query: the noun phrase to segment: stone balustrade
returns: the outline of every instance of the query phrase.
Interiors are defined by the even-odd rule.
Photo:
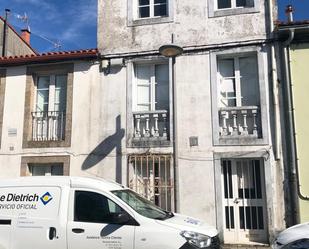
[[[133,112],[134,124],[134,133],[133,135],[134,139],[162,139],[166,140],[168,136],[168,111],[166,110],[157,110],[155,111]]]
[[[257,137],[261,128],[259,125],[259,119],[258,115],[259,107],[257,106],[242,106],[238,107],[224,107],[219,109],[219,113],[220,135],[222,137],[244,136]]]

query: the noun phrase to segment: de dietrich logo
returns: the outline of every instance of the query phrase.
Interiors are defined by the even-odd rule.
[[[49,192],[46,192],[45,194],[40,197],[40,199],[44,205],[47,205],[53,198]]]

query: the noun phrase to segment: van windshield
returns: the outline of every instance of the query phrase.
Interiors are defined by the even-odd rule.
[[[164,210],[159,207],[154,205],[153,203],[149,201],[132,191],[127,189],[128,190],[120,190],[112,191],[113,195],[114,194],[129,205],[131,207],[138,213],[148,218],[155,219],[164,220],[170,218],[174,216],[173,213]]]

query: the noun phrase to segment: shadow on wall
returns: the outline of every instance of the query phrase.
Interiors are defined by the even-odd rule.
[[[121,156],[122,152],[121,142],[124,136],[125,132],[125,130],[121,128],[121,119],[119,114],[116,118],[116,130],[114,134],[109,136],[105,139],[89,154],[85,160],[82,165],[82,170],[86,170],[91,168],[97,164],[105,158],[115,149],[116,149],[116,158],[115,156],[116,164],[116,179],[115,179],[118,183],[122,183],[122,160]]]

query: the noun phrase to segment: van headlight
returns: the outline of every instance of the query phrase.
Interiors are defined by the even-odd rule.
[[[188,242],[189,243],[199,248],[205,248],[210,246],[211,242],[211,237],[210,237],[206,235],[191,231],[182,231],[180,234],[181,236],[185,238]]]

